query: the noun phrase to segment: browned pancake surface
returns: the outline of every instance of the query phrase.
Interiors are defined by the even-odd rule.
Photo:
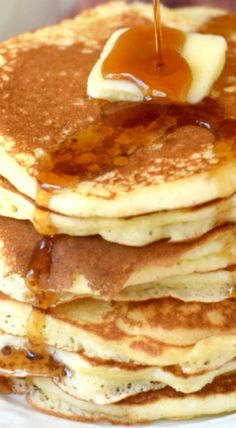
[[[108,242],[97,236],[93,237],[73,237],[62,235],[51,238],[50,270],[45,272],[42,268],[39,280],[39,288],[59,291],[68,289],[72,286],[75,276],[81,274],[87,279],[89,286],[105,298],[114,298],[123,287],[131,275],[137,270],[151,266],[162,267],[171,267],[180,260],[182,256],[191,250],[228,231],[233,231],[235,226],[229,225],[213,230],[201,238],[192,241],[181,243],[170,243],[166,241],[159,241],[143,247],[130,247]],[[3,243],[2,254],[8,269],[8,273],[16,273],[25,278],[30,267],[34,251],[43,238],[36,232],[30,222],[0,217],[0,235]]]
[[[140,24],[146,21],[131,10],[128,14],[119,14],[108,22],[100,17],[95,24],[89,23],[83,31],[75,28],[72,22],[67,29],[77,33],[73,44],[66,46],[65,42],[52,45],[41,42],[26,43],[23,38],[16,40],[12,47],[7,43],[1,46],[0,52],[7,61],[9,72],[3,67],[0,72],[2,96],[0,100],[0,130],[1,134],[14,140],[14,146],[7,146],[7,150],[14,156],[18,156],[21,152],[30,153],[35,158],[36,148],[50,151],[52,147],[90,124],[96,119],[100,118],[106,103],[90,99],[86,95],[87,78],[100,53],[105,42],[112,32],[118,28]],[[132,141],[130,150],[125,149],[125,156],[119,154],[117,163],[116,154],[107,150],[107,141],[103,141],[101,149],[108,158],[98,168],[95,164],[95,176],[92,175],[92,181],[106,185],[108,192],[106,198],[113,198],[112,186],[119,185],[126,191],[141,186],[147,186],[189,177],[194,175],[212,170],[220,162],[229,160],[218,146],[224,140],[228,151],[234,154],[235,146],[235,139],[232,127],[236,128],[232,121],[235,117],[235,94],[227,93],[223,90],[235,73],[235,42],[230,41],[226,69],[216,86],[217,102],[213,99],[206,100],[197,107],[178,107],[173,111],[164,106],[159,108],[162,112],[157,111],[157,116],[164,114],[163,126],[156,135],[152,121],[143,142],[139,128],[129,124],[138,141]],[[29,167],[30,174],[37,175],[39,166]],[[84,175],[76,165],[76,170],[73,174],[83,179]],[[85,146],[75,153],[79,156],[87,154]],[[91,133],[97,132],[91,124]],[[60,29],[57,36],[60,40]],[[90,172],[94,170],[93,163]],[[110,170],[110,174],[103,174]]]
[[[164,398],[170,398],[174,399],[186,397],[186,394],[176,391],[170,387],[166,387],[160,390],[151,391],[139,394],[135,396],[128,398],[117,404],[138,405],[143,405],[151,403],[151,402],[160,400]],[[227,394],[236,391],[236,374],[232,373],[227,375],[221,376],[216,379],[211,383],[207,385],[200,391],[196,393],[188,394],[188,396],[204,397],[211,396],[214,394]]]
[[[151,356],[160,355],[165,347],[162,341],[176,346],[186,346],[186,352],[188,346],[194,344],[200,340],[213,336],[235,334],[236,330],[236,319],[235,304],[234,300],[229,299],[219,303],[184,302],[171,298],[164,298],[159,300],[150,300],[147,302],[111,303],[97,302],[91,299],[78,300],[69,304],[62,305],[50,310],[50,313],[55,317],[63,320],[101,338],[106,341],[116,341],[121,343],[125,339],[130,341],[130,346],[133,350],[138,352],[142,351]]]

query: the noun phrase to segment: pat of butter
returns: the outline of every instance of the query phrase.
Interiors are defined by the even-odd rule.
[[[187,97],[186,102],[190,104],[194,104],[199,102],[209,94],[212,87],[223,71],[226,59],[227,44],[225,39],[220,36],[210,35],[206,35],[195,33],[186,33],[186,40],[183,46],[182,55],[188,63],[191,69],[193,80]],[[90,97],[112,101],[124,101],[139,102],[144,100],[144,95],[140,88],[133,82],[126,80],[104,79],[102,72],[103,63],[113,48],[116,42],[123,32],[127,31],[127,29],[122,29],[115,32],[107,42],[99,59],[93,68],[88,79],[87,92]],[[158,91],[158,87],[153,95],[165,97],[166,94]]]

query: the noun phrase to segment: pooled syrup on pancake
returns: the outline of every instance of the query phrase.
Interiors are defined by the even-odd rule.
[[[210,99],[206,99],[203,103],[196,107],[188,106],[161,105],[149,102],[131,105],[127,107],[126,104],[108,105],[100,119],[93,123],[83,130],[65,140],[62,144],[54,146],[46,156],[40,159],[38,179],[40,183],[40,187],[37,197],[38,206],[48,204],[46,200],[50,193],[64,187],[76,187],[78,180],[87,180],[116,168],[121,168],[128,164],[130,157],[135,155],[140,149],[158,144],[162,144],[163,140],[167,135],[181,127],[189,125],[200,126],[214,132],[217,125],[217,119],[219,115],[217,103]]]
[[[166,107],[157,106],[153,104],[144,103],[136,105],[114,104],[108,105],[99,119],[90,125],[85,129],[80,131],[67,139],[61,145],[55,145],[50,152],[39,161],[39,174],[38,179],[40,183],[40,187],[37,199],[38,205],[44,205],[47,198],[47,194],[54,190],[64,187],[75,187],[78,182],[78,176],[80,180],[85,180],[101,174],[114,168],[118,168],[127,164],[131,156],[140,148],[153,144],[161,131],[160,137],[162,137],[166,127],[169,128],[168,121],[163,129],[163,120],[165,119],[167,111]]]
[[[121,170],[127,167],[131,158],[138,158],[142,152],[150,148],[154,149],[164,145],[177,131],[186,127],[195,127],[195,135],[199,133],[199,145],[203,142],[201,132],[203,128],[210,133],[205,132],[206,143],[212,141],[212,135],[220,140],[224,139],[226,145],[225,137],[235,125],[235,120],[226,121],[220,104],[213,99],[207,98],[197,106],[158,105],[152,102],[139,104],[128,107],[126,105],[108,106],[101,118],[76,134],[69,138],[63,143],[52,148],[51,152],[41,159],[39,165],[37,204],[44,207],[48,207],[52,193],[62,188],[75,188],[79,181],[84,181],[92,179],[115,169]],[[40,212],[36,210],[35,225],[40,234],[47,234],[50,227],[46,218],[40,218]],[[217,155],[222,152],[217,151]]]

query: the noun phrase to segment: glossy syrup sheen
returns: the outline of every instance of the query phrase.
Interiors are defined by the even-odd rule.
[[[154,23],[155,40],[155,44],[157,59],[157,66],[162,66],[163,62],[163,36],[161,22],[161,15],[160,0],[153,0]]]
[[[146,99],[157,98],[161,96],[161,93],[166,94],[169,99],[176,102],[185,102],[192,82],[192,75],[190,67],[187,62],[181,55],[181,51],[185,41],[186,37],[184,33],[178,30],[165,27],[162,27],[162,34],[163,42],[161,59],[156,52],[155,34],[153,25],[146,25],[129,29],[121,34],[110,53],[103,63],[103,75],[105,79],[112,79],[129,80],[135,83],[142,91]]]
[[[51,262],[51,254],[53,249],[53,245],[51,237],[44,237],[35,248],[31,258],[26,277],[28,289],[34,294],[35,298],[35,302],[36,306],[46,309],[49,307],[54,305],[56,298],[56,294],[47,290],[47,286],[48,278],[50,274]]]
[[[43,237],[41,241],[36,246],[33,253],[28,267],[28,271],[26,277],[26,283],[30,291],[34,295],[35,305],[40,308],[46,309],[54,305],[56,301],[56,293],[47,290],[47,284],[50,273],[51,263],[51,255],[53,248],[53,240],[49,237]],[[44,332],[46,320],[46,315],[44,311],[40,309],[34,308],[33,309],[27,323],[27,336],[29,341],[29,345],[34,355],[45,355],[45,341]]]
[[[53,377],[60,377],[63,373],[63,368],[53,360],[53,358],[46,353],[42,353],[38,354],[30,350],[24,349],[19,349],[7,346],[0,350],[0,376],[8,377],[12,376],[16,376],[23,371],[30,375],[37,375]]]
[[[181,56],[181,52],[186,39],[185,34],[181,31],[174,29],[165,27],[161,25],[161,12],[159,0],[153,0],[154,20],[154,25],[139,26],[126,31],[119,37],[111,51],[103,63],[103,75],[105,79],[114,79],[129,80],[137,85],[142,91],[146,99],[153,99],[165,95],[171,100],[177,102],[185,102],[192,82],[192,72],[186,60]]]
[[[225,122],[223,112],[217,101],[207,98],[198,106],[162,105],[148,102],[135,104],[129,107],[117,105],[115,110],[113,105],[110,112],[109,107],[101,118],[65,141],[64,143],[54,147],[48,155],[51,159],[50,163],[44,162],[43,158],[38,166],[39,172],[38,176],[39,186],[37,199],[38,205],[47,207],[52,193],[64,187],[75,188],[79,181],[88,180],[114,169],[123,167],[128,164],[130,157],[141,148],[155,143],[166,135],[182,126],[191,125],[205,127],[215,134],[220,135],[226,131],[230,133],[230,128],[233,124]],[[40,213],[36,225],[40,233]],[[45,217],[43,213],[42,218],[45,223]]]
[[[1,377],[0,377],[0,394],[5,395],[9,394],[15,391],[14,390],[11,380],[12,379]]]
[[[226,38],[231,36],[234,33],[236,33],[236,14],[231,14],[229,15],[225,15],[211,19],[201,28],[201,32],[211,34],[221,35]]]

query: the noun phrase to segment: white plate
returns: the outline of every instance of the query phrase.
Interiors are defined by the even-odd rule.
[[[39,413],[28,407],[23,397],[19,397],[12,395],[8,396],[0,396],[0,428],[92,428],[109,426],[105,424],[88,424],[66,421],[68,420],[59,419]],[[150,425],[140,426],[138,428],[148,428],[148,426],[159,428],[212,428],[210,427],[219,428],[236,428],[236,414],[230,415],[213,418],[198,419],[194,421],[178,422],[167,422],[161,421]],[[122,428],[122,426],[117,427]]]

